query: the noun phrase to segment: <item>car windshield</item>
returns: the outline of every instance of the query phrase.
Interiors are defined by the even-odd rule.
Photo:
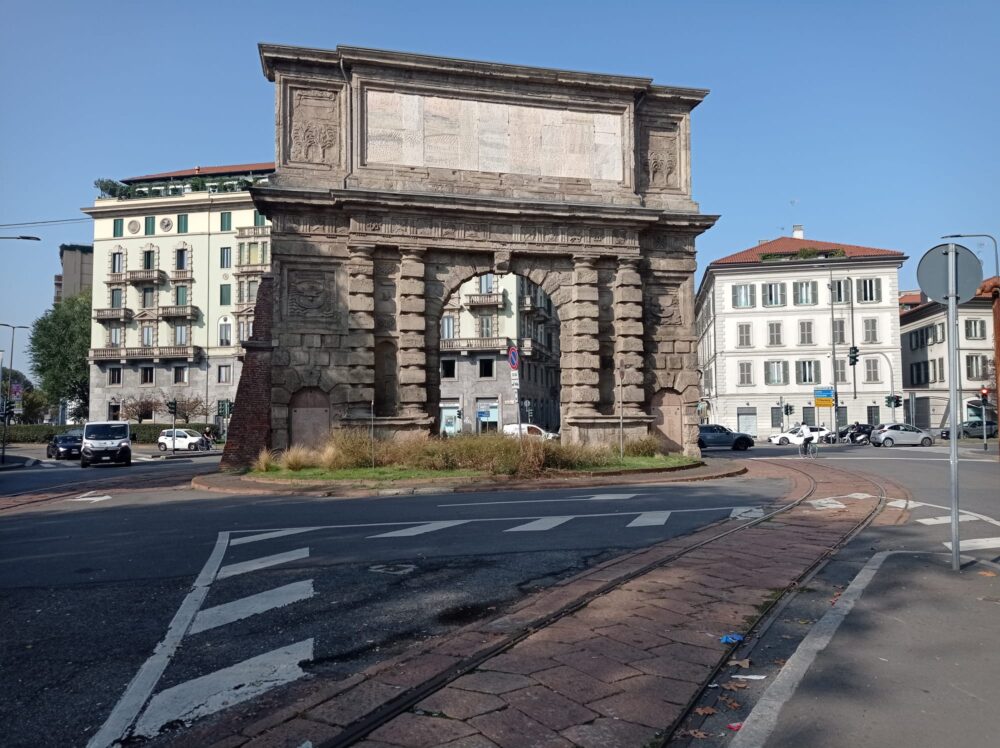
[[[128,434],[128,426],[125,424],[88,424],[85,428],[85,435],[86,439],[107,440],[126,439]]]
[[[61,442],[64,441],[69,441],[78,440],[81,438],[79,433],[67,433],[56,436],[56,440]]]

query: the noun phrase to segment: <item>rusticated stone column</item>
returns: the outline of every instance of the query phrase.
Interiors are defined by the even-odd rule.
[[[348,419],[369,419],[374,395],[374,268],[373,257],[374,245],[355,244],[349,247],[349,263],[348,306],[349,314],[348,333],[343,344],[348,350]]]
[[[571,291],[568,318],[571,349],[565,365],[568,370],[563,383],[569,386],[569,414],[573,416],[592,416],[598,414],[597,405],[600,399],[599,382],[598,297],[598,276],[595,257],[574,257],[573,285]]]
[[[613,287],[615,348],[615,362],[618,369],[623,375],[616,374],[616,385],[618,376],[623,376],[622,397],[623,412],[627,415],[638,415],[643,413],[644,394],[643,363],[642,281],[638,269],[638,258],[627,258],[619,260]]]
[[[416,246],[400,246],[401,260],[399,275],[399,365],[400,415],[404,417],[426,417],[427,388],[425,344],[425,248]]]

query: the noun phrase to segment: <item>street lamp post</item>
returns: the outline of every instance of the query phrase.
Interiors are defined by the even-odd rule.
[[[0,326],[9,327],[11,331],[10,361],[8,365],[8,379],[5,406],[3,414],[3,426],[2,439],[0,439],[0,465],[5,463],[8,426],[8,406],[11,402],[14,353],[14,339],[16,329],[30,329],[26,326],[11,325],[6,323],[0,323]]]

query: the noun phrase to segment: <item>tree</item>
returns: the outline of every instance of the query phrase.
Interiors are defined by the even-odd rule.
[[[135,421],[140,424],[146,419],[152,419],[154,414],[163,410],[163,405],[160,399],[153,395],[149,394],[143,394],[138,396],[125,398],[121,403],[119,416],[122,420],[129,421]]]
[[[94,185],[101,193],[101,197],[122,198],[130,196],[131,192],[131,188],[124,184],[112,179],[103,178],[95,180]]]
[[[186,395],[171,394],[161,391],[161,401],[159,409],[162,411],[167,411],[167,403],[173,400],[177,402],[176,413],[177,419],[182,421],[187,425],[194,418],[198,416],[209,416],[209,409],[203,398],[196,394]]]
[[[38,423],[42,422],[49,409],[49,404],[47,396],[42,390],[33,389],[24,393],[22,400],[22,413],[20,419],[22,423]]]
[[[51,399],[72,401],[74,416],[89,410],[89,370],[88,357],[90,342],[91,310],[91,293],[89,288],[81,293],[57,303],[33,324],[28,347],[34,373],[40,382],[41,387]]]

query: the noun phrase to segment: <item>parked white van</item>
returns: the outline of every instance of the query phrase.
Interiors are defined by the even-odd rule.
[[[112,463],[131,465],[131,442],[130,423],[122,421],[107,421],[105,422],[89,422],[84,425],[81,452],[81,467],[86,468],[93,464]]]

